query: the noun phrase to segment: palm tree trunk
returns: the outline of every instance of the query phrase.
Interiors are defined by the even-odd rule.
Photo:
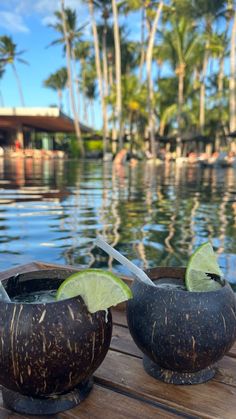
[[[107,150],[107,132],[108,130],[107,115],[104,97],[103,90],[103,81],[102,77],[101,64],[99,48],[99,43],[96,23],[94,17],[94,13],[93,0],[89,0],[88,4],[89,6],[90,15],[91,19],[93,35],[94,42],[95,56],[95,62],[97,75],[98,79],[99,91],[101,103],[102,110],[103,126],[103,153],[104,157]]]
[[[18,88],[20,98],[21,102],[21,104],[24,108],[25,107],[24,96],[23,97],[23,92],[20,80],[17,72],[14,63],[12,63],[12,67],[16,80]]]
[[[200,132],[202,133],[204,129],[205,123],[205,93],[206,89],[205,82],[207,69],[209,57],[208,47],[209,43],[206,44],[206,49],[204,54],[202,71],[201,76],[200,89],[199,108],[199,122]]]
[[[133,152],[134,140],[133,128],[134,116],[134,112],[131,111],[130,116],[130,156],[132,157]]]
[[[57,90],[58,98],[58,103],[59,109],[61,112],[62,108],[62,90],[60,89]]]
[[[84,67],[85,69],[85,63],[84,59],[81,59],[81,66],[82,84],[82,91],[83,109],[83,118],[86,124],[87,122],[88,124],[88,114],[87,107],[86,93],[85,89],[86,87],[85,76],[85,72]]]
[[[104,90],[104,104],[105,110],[106,120],[107,132],[108,130],[108,114],[106,100],[109,94],[108,72],[107,52],[107,19],[104,19],[104,24],[102,38],[102,51],[103,71],[103,76],[104,84],[103,82]]]
[[[0,92],[0,102],[2,107],[6,106],[4,104],[4,100],[3,95],[1,89]]]
[[[66,20],[64,6],[64,0],[61,0],[61,8],[62,18],[63,30],[66,46],[66,54],[67,66],[68,84],[69,88],[71,105],[74,121],[75,130],[81,155],[83,156],[84,154],[84,148],[81,136],[80,126],[79,124],[78,115],[76,111],[75,100],[74,96],[73,83],[71,67],[71,49],[67,31],[66,26]]]
[[[116,113],[118,124],[118,128],[119,132],[118,137],[118,146],[119,150],[123,148],[123,144],[122,115],[122,99],[121,76],[121,59],[120,40],[119,29],[118,18],[118,14],[116,0],[112,0],[112,7],[114,23],[114,32],[115,54],[115,63],[116,85]]]
[[[78,120],[79,119],[80,111],[80,93],[79,82],[76,69],[76,61],[74,49],[72,46],[71,50],[71,54],[72,68],[74,77],[74,81],[72,78],[72,85],[73,85],[75,81],[75,89],[77,101],[77,110],[76,112],[78,116]],[[76,105],[75,106],[76,108]]]
[[[107,53],[107,21],[108,20],[104,19],[104,24],[102,38],[102,52],[103,66],[103,70],[104,88],[104,97],[106,98],[108,95],[108,72]]]
[[[223,91],[223,87],[224,71],[224,56],[223,54],[220,58],[219,62],[219,66],[218,81],[218,91],[220,98],[221,101],[222,99]]]
[[[66,98],[67,112],[70,117],[71,115],[71,110],[70,95],[70,91],[68,83],[68,82],[67,80],[66,89]]]
[[[91,98],[89,101],[90,102],[91,116],[91,125],[94,129],[95,125],[95,113],[94,106],[94,102]]]
[[[158,24],[163,6],[163,1],[161,1],[158,6],[151,30],[150,32],[148,44],[146,56],[146,69],[147,75],[148,97],[148,106],[149,120],[148,122],[150,139],[151,143],[151,152],[154,158],[156,157],[155,131],[154,105],[153,102],[154,95],[152,79],[152,63],[153,51],[155,36],[157,30]]]
[[[117,132],[115,120],[114,113],[114,107],[112,107],[111,113],[111,117],[110,117],[112,125],[112,131],[111,135],[112,139],[112,153],[115,154],[116,154],[117,150]],[[109,84],[110,90],[112,89],[113,85],[113,67],[111,63],[109,66]]]
[[[144,40],[145,34],[145,20],[146,16],[145,11],[146,11],[145,7],[143,7],[141,13],[141,52],[140,56],[139,73],[139,80],[141,83],[143,74],[143,69],[145,57],[145,38]]]
[[[183,63],[179,65],[178,72],[178,112],[177,117],[178,133],[176,141],[177,142],[176,147],[176,157],[180,157],[181,155],[181,144],[182,138],[181,131],[182,131],[181,126],[181,121],[182,111],[184,99],[184,84],[185,70],[185,66]]]
[[[223,102],[223,98],[224,76],[224,54],[222,54],[219,61],[219,70],[217,84],[218,82],[218,91],[219,99],[218,103],[219,109],[220,121],[222,121]]]
[[[236,58],[235,49],[236,45],[235,41],[236,33],[236,11],[234,11],[233,25],[232,28],[231,37],[230,58],[230,68],[229,89],[229,105],[230,121],[229,126],[230,124],[230,130],[231,132],[235,131],[236,127],[236,96],[235,98],[236,91],[235,70]]]

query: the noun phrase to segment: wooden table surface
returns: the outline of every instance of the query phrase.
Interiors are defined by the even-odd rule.
[[[142,363],[142,354],[132,340],[127,327],[125,311],[122,307],[118,310],[113,310],[113,335],[110,349],[105,359],[94,375],[94,387],[88,398],[77,407],[68,411],[52,416],[46,416],[52,419],[140,419],[160,418],[164,419],[189,418],[201,418],[236,419],[236,344],[230,351],[218,364],[216,376],[209,382],[202,384],[190,386],[179,386],[163,383],[154,379],[144,371]],[[55,265],[39,262],[34,262],[1,273],[0,280],[10,275],[31,270],[46,269],[61,265]],[[0,419],[28,419],[39,418],[40,416],[19,415],[4,408],[2,401],[0,399]]]

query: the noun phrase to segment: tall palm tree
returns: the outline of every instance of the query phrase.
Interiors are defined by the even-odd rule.
[[[203,34],[205,38],[204,49],[201,72],[200,83],[199,111],[199,123],[200,131],[203,131],[205,124],[205,102],[206,90],[207,70],[208,66],[211,56],[211,50],[212,38],[214,38],[214,23],[218,17],[224,16],[226,9],[226,1],[224,0],[204,1],[206,0],[191,0],[193,1],[185,4],[185,10],[189,18],[199,21],[199,19],[204,23],[204,27]],[[178,3],[182,0],[174,0]]]
[[[128,0],[130,1],[121,2],[121,8],[124,12],[126,14],[134,12],[141,11],[140,36],[140,43],[139,47],[140,51],[139,72],[139,79],[141,82],[142,78],[143,69],[145,58],[145,51],[146,47],[145,36],[146,12],[147,7],[151,4],[148,0]]]
[[[236,11],[235,6],[233,6],[233,10],[234,10],[232,26],[230,44],[230,67],[229,88],[229,104],[230,120],[229,118],[230,131],[232,132],[236,130],[236,82],[235,77],[236,55],[236,50],[235,52],[236,46]]]
[[[96,74],[96,70],[95,66],[94,57],[93,56],[90,60],[85,63],[84,72],[84,73],[85,95],[89,102],[91,110],[91,124],[94,128],[95,124],[95,117],[94,104],[95,100],[97,97],[97,93]]]
[[[95,0],[94,3],[95,8],[100,11],[103,22],[103,24],[99,26],[102,32],[102,53],[103,75],[104,95],[105,101],[108,94],[108,57],[107,48],[108,26],[108,21],[111,15],[111,1],[109,0]],[[98,33],[99,31],[99,27],[98,28]]]
[[[0,80],[3,76],[5,71],[5,69],[3,65],[0,65]],[[1,106],[4,106],[4,101],[2,92],[0,89],[0,96]]]
[[[95,18],[94,13],[94,7],[95,1],[93,0],[88,0],[88,3],[91,21],[93,36],[95,55],[95,62],[98,81],[100,101],[101,101],[102,112],[103,126],[103,153],[104,157],[107,151],[107,144],[108,124],[107,117],[106,106],[103,87],[103,79],[101,62],[100,53],[99,40],[97,27]]]
[[[146,56],[146,69],[147,75],[148,97],[148,106],[149,120],[148,122],[150,138],[151,146],[151,152],[154,158],[156,157],[155,131],[154,110],[154,104],[153,102],[154,98],[154,94],[152,78],[152,68],[153,52],[156,30],[157,32],[158,23],[160,18],[164,3],[165,2],[161,1],[160,2],[157,8],[150,32],[149,37]]]
[[[21,104],[23,106],[25,106],[25,104],[22,87],[21,84],[20,79],[17,72],[15,62],[17,61],[24,64],[29,64],[23,59],[19,57],[25,52],[24,50],[20,51],[17,51],[17,46],[13,41],[11,37],[5,35],[0,37],[0,64],[6,66],[7,64],[11,65],[17,83]]]
[[[78,114],[76,108],[74,93],[73,84],[72,61],[72,57],[73,43],[76,33],[81,33],[81,28],[75,32],[73,27],[69,18],[72,16],[72,23],[76,20],[76,14],[65,10],[64,4],[64,0],[61,0],[61,12],[56,12],[59,19],[61,19],[57,22],[59,34],[63,34],[63,41],[65,45],[66,58],[67,66],[67,73],[68,81],[67,81],[70,94],[71,109],[73,114],[75,130],[78,143],[81,155],[82,157],[84,154],[84,147],[81,135],[80,125],[79,123]],[[55,43],[59,41],[58,40],[53,42]]]
[[[76,11],[69,8],[65,8],[66,27],[68,32],[68,41],[70,45],[71,57],[71,64],[73,76],[73,80],[75,84],[75,89],[77,98],[77,102],[78,114],[80,109],[80,95],[79,80],[77,74],[76,66],[75,47],[76,43],[82,39],[83,31],[84,28],[87,24],[82,25],[81,27],[77,27],[77,15]],[[62,15],[61,11],[56,11],[54,14],[57,20],[55,24],[50,24],[49,26],[56,30],[60,36],[59,38],[51,42],[48,46],[52,46],[55,45],[60,44],[64,45],[64,51],[66,51],[62,20]]]
[[[56,91],[58,95],[58,105],[60,110],[62,110],[62,93],[65,88],[67,85],[67,70],[65,66],[49,76],[43,83],[45,87],[48,87]]]
[[[84,40],[80,39],[82,40],[76,42],[74,46],[74,55],[75,59],[79,61],[80,65],[81,85],[82,96],[83,104],[83,118],[86,123],[87,123],[88,117],[87,113],[86,92],[86,84],[85,80],[86,70],[86,61],[90,56],[91,58],[91,42],[89,41]]]
[[[160,48],[160,53],[164,59],[166,59],[171,65],[178,79],[178,95],[177,102],[178,106],[177,121],[178,130],[177,141],[177,155],[179,156],[181,152],[182,113],[184,100],[184,94],[186,71],[188,74],[193,70],[193,66],[196,66],[197,59],[199,56],[199,49],[201,45],[201,36],[196,30],[194,22],[187,17],[184,16],[180,17],[172,9],[167,23],[172,24],[162,34],[163,42]]]
[[[122,112],[122,98],[121,75],[121,57],[120,38],[119,29],[118,14],[118,10],[116,0],[112,0],[113,21],[114,27],[114,31],[115,53],[115,63],[116,85],[116,115],[118,123],[118,128],[119,132],[118,137],[118,143],[119,149],[123,149],[123,145]]]
[[[218,0],[213,4],[215,4],[214,8],[209,2],[209,7],[206,5],[204,10],[200,11],[200,17],[205,17],[205,31],[204,31],[206,38],[204,56],[202,66],[202,73],[200,89],[200,100],[199,119],[200,131],[203,131],[205,124],[205,99],[206,81],[207,68],[208,64],[211,54],[211,46],[214,35],[212,28],[213,28],[213,22],[216,18],[217,14],[221,12],[223,7],[224,7],[225,1]],[[214,51],[214,45],[213,48]]]

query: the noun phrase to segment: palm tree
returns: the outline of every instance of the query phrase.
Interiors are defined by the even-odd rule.
[[[116,85],[116,115],[118,123],[119,134],[118,135],[118,143],[119,149],[123,149],[122,116],[122,98],[121,75],[121,59],[120,38],[119,29],[118,16],[118,12],[116,0],[112,0],[113,21],[114,27],[114,31],[115,53],[115,63]]]
[[[62,93],[65,88],[67,84],[67,70],[65,66],[49,76],[44,82],[44,86],[52,89],[57,91],[58,97],[58,105],[60,110],[62,110]]]
[[[97,93],[96,74],[96,70],[95,66],[94,57],[93,57],[87,62],[85,62],[84,71],[84,75],[85,95],[89,102],[91,110],[91,124],[94,128],[95,124],[95,119],[94,102],[97,97]]]
[[[101,63],[100,52],[98,32],[96,23],[94,15],[94,7],[95,1],[93,0],[88,0],[88,3],[91,21],[93,36],[95,55],[95,62],[98,81],[99,93],[101,104],[102,109],[103,129],[103,153],[104,157],[107,151],[107,144],[108,124],[107,117],[106,106],[103,87],[103,79]]]
[[[8,64],[12,66],[13,72],[15,76],[18,87],[19,94],[22,106],[25,106],[25,104],[22,87],[21,84],[16,68],[15,63],[17,61],[24,64],[29,64],[23,59],[19,57],[26,51],[17,51],[17,46],[13,41],[11,37],[5,35],[0,37],[0,64],[5,66]]]
[[[206,2],[202,9],[196,11],[197,17],[204,17],[205,21],[205,29],[204,34],[206,38],[204,55],[203,59],[202,68],[202,73],[200,89],[200,100],[199,119],[200,131],[203,131],[205,124],[205,99],[206,81],[207,68],[210,56],[211,56],[211,52],[214,52],[214,45],[212,42],[214,39],[214,34],[212,29],[213,27],[213,22],[216,18],[218,14],[221,14],[225,5],[225,0],[217,0],[214,2]],[[200,4],[202,6],[202,0]],[[198,6],[198,4],[195,5]]]
[[[80,102],[80,95],[79,80],[77,75],[76,64],[75,49],[75,45],[81,40],[84,27],[88,24],[85,24],[78,28],[77,25],[77,16],[76,11],[69,8],[65,8],[66,25],[68,33],[68,41],[70,45],[71,57],[71,63],[73,75],[73,80],[75,84],[75,88],[77,99],[78,116],[79,118]],[[63,29],[62,18],[62,14],[60,11],[56,11],[54,14],[57,19],[56,24],[50,24],[49,26],[56,30],[60,34],[60,38],[53,41],[48,45],[50,46],[60,44],[64,45],[64,51],[66,51],[65,46],[65,41]]]
[[[149,35],[146,57],[146,69],[147,75],[148,97],[148,106],[149,120],[148,122],[150,138],[151,146],[151,152],[154,158],[156,157],[155,131],[154,110],[154,94],[152,78],[152,68],[153,50],[156,32],[164,3],[163,1],[160,1],[159,5],[158,5]]]
[[[230,67],[229,88],[229,107],[230,117],[229,121],[230,125],[230,130],[231,132],[235,131],[236,127],[236,84],[235,75],[236,55],[235,51],[236,45],[236,10],[234,5],[233,4],[233,9],[234,11],[232,27],[231,33],[230,48]]]
[[[81,32],[82,28],[74,30],[76,19],[76,13],[71,11],[68,9],[65,10],[64,4],[64,0],[61,0],[61,12],[55,12],[59,20],[57,24],[53,26],[56,30],[57,27],[58,32],[63,35],[61,39],[54,41],[54,44],[59,42],[63,42],[65,44],[65,48],[67,65],[67,70],[68,86],[70,94],[71,109],[73,114],[75,130],[81,155],[82,157],[84,154],[84,147],[81,135],[80,125],[79,123],[78,114],[76,109],[74,93],[73,84],[72,61],[73,42],[77,34]]]
[[[85,89],[86,91],[86,84],[85,80],[86,70],[86,61],[91,55],[91,41],[81,40],[75,43],[74,48],[74,55],[75,59],[79,61],[80,65],[81,83],[81,87],[83,103],[83,118],[86,123],[87,123],[88,119],[87,111],[86,94]]]
[[[101,28],[102,32],[102,53],[103,73],[104,95],[105,101],[108,94],[108,56],[107,51],[108,21],[110,17],[111,13],[111,4],[110,0],[97,0],[95,1],[94,2],[94,6],[101,12],[101,16],[103,20],[103,25],[100,25],[100,28],[98,26],[98,33]]]
[[[141,11],[141,18],[140,43],[139,47],[140,51],[139,72],[139,79],[141,82],[142,78],[143,69],[145,58],[145,51],[146,47],[145,36],[146,12],[147,8],[150,4],[148,0],[130,0],[127,2],[121,2],[121,6],[119,7],[125,12],[123,13],[127,14],[131,12]]]
[[[199,101],[199,123],[200,131],[203,131],[205,124],[205,106],[207,71],[208,65],[213,51],[213,55],[214,53],[215,46],[212,44],[215,34],[213,30],[214,26],[213,24],[218,17],[223,17],[226,11],[226,1],[224,0],[204,1],[206,0],[194,0],[190,2],[182,2],[182,13],[190,20],[200,21],[204,23],[203,37],[205,38],[203,54],[203,57],[201,61]],[[177,8],[181,7],[181,0],[173,0]]]
[[[3,65],[0,65],[0,80],[3,76],[5,71],[5,69]],[[1,106],[4,106],[4,101],[1,89],[0,92],[0,96]]]
[[[199,58],[199,50],[201,46],[201,37],[199,33],[197,33],[194,22],[187,17],[184,16],[180,17],[172,10],[168,22],[172,24],[167,30],[162,33],[163,42],[160,48],[160,55],[170,63],[178,79],[178,95],[177,102],[178,106],[177,121],[178,130],[177,141],[177,155],[180,156],[181,152],[181,147],[182,117],[182,113],[184,101],[184,93],[186,73],[190,73]]]

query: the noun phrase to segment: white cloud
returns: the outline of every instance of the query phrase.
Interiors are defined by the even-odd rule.
[[[0,27],[11,30],[13,32],[30,32],[24,20],[24,18],[36,13],[40,18],[43,24],[52,23],[53,19],[53,15],[54,11],[60,9],[60,0],[0,0]],[[78,16],[84,15],[85,8],[81,0],[65,0],[65,7],[69,7],[78,11]]]
[[[55,16],[52,14],[53,15],[48,15],[42,18],[42,24],[46,26],[51,25],[52,25],[56,24],[57,20]]]
[[[0,26],[4,28],[5,29],[11,30],[11,32],[22,32],[26,33],[30,31],[23,21],[22,17],[14,12],[0,11]]]

